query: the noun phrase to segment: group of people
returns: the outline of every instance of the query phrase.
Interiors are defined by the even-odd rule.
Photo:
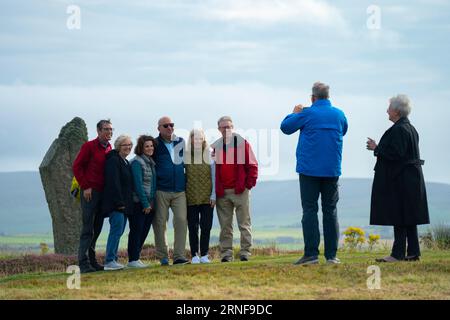
[[[170,264],[166,233],[170,208],[173,213],[174,240],[173,265],[209,263],[208,250],[215,206],[220,226],[219,244],[222,262],[233,262],[233,220],[235,212],[241,237],[239,257],[241,261],[248,261],[252,244],[252,232],[250,208],[250,191],[256,184],[258,176],[258,163],[249,142],[234,131],[233,120],[226,115],[218,120],[218,128],[222,137],[209,146],[202,129],[191,130],[188,144],[174,133],[174,124],[168,116],[158,120],[159,137],[141,135],[134,150],[135,156],[131,161],[126,160],[133,148],[132,138],[123,134],[115,140],[113,149],[109,142],[112,138],[113,130],[110,120],[102,120],[97,125],[98,138],[84,144],[73,165],[73,172],[82,190],[81,203],[83,213],[79,252],[79,265],[82,273],[104,270],[119,270],[124,268],[117,256],[120,239],[129,220],[128,253],[128,267],[143,268],[147,266],[140,259],[141,250],[152,225],[154,231],[156,252],[162,266]],[[340,264],[337,254],[340,235],[337,212],[341,171],[343,139],[348,129],[348,122],[343,111],[333,106],[329,98],[329,86],[319,82],[313,84],[310,107],[297,106],[281,123],[281,131],[288,135],[300,131],[297,153],[297,172],[299,176],[301,200],[303,211],[302,225],[304,244],[304,254],[295,265],[319,264],[320,234],[318,216],[318,200],[320,195],[323,217],[324,254],[328,264]],[[420,252],[417,225],[429,223],[429,218],[425,185],[421,166],[425,163],[420,158],[417,132],[408,119],[411,108],[408,96],[400,95],[391,98],[387,112],[394,125],[385,133],[378,144],[372,139],[368,138],[367,147],[377,157],[372,192],[370,219],[372,225],[394,225],[394,242],[391,255],[376,260],[382,262],[394,262],[402,260],[419,260]],[[110,226],[104,266],[96,261],[95,247],[105,216],[109,218]],[[191,261],[187,259],[185,252],[187,232],[191,251]]]
[[[208,254],[214,207],[216,207],[221,229],[220,240],[221,262],[233,262],[233,219],[235,211],[241,236],[240,261],[248,261],[252,244],[252,234],[250,212],[250,191],[256,184],[258,176],[258,164],[249,142],[234,131],[233,120],[225,115],[218,120],[218,129],[223,136],[209,147],[203,130],[195,129],[190,132],[188,143],[173,133],[175,125],[169,117],[163,117],[158,122],[159,137],[140,135],[134,149],[135,157],[128,162],[127,158],[133,150],[132,138],[127,135],[120,135],[115,141],[113,150],[110,143],[113,133],[112,123],[108,120],[101,120],[97,125],[97,138],[83,145],[73,165],[73,172],[82,190],[81,203],[83,213],[79,252],[79,264],[81,273],[118,270],[126,267],[118,262],[119,244],[128,220],[130,231],[128,237],[128,267],[135,268],[148,267],[140,259],[142,248],[152,225],[154,230],[156,252],[162,266],[169,266],[169,252],[166,233],[170,209],[173,213],[174,240],[173,265],[193,263],[210,263]],[[97,261],[95,249],[105,217],[109,218],[110,228],[107,244],[104,266]],[[187,232],[191,251],[191,262],[187,258],[185,252]]]

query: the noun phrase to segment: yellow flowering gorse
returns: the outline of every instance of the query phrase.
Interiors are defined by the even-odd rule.
[[[369,246],[369,250],[372,251],[374,246],[377,245],[380,238],[380,235],[372,234],[371,235],[370,233],[368,242]]]
[[[361,247],[365,242],[365,233],[362,228],[352,227],[348,227],[344,232],[345,237],[344,242],[347,247],[352,251],[358,247],[358,246]]]

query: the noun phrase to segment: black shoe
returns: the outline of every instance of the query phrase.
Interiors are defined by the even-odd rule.
[[[221,259],[222,264],[223,263],[232,262],[232,258],[228,257],[225,257]]]
[[[85,265],[87,266],[80,266],[80,273],[83,274],[96,272],[97,270],[90,265]]]
[[[181,258],[176,260],[173,263],[173,265],[183,265],[190,264],[189,260],[188,260]]]
[[[244,262],[248,262],[249,260],[247,256],[241,256],[240,259],[240,261]]]
[[[414,255],[412,256],[406,256],[404,260],[407,261],[420,261],[420,256]]]
[[[91,266],[97,271],[104,271],[104,266],[100,264],[96,261],[95,262],[91,262]]]
[[[391,263],[398,262],[403,260],[405,259],[398,259],[392,256],[387,256],[383,258],[379,258],[375,259],[376,262]]]
[[[319,261],[317,256],[313,256],[307,257],[308,256],[304,256],[298,260],[293,264],[296,265],[308,265],[319,264]]]

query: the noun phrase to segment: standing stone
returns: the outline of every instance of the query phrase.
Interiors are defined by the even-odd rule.
[[[72,165],[81,147],[88,139],[87,128],[83,119],[76,117],[62,128],[58,138],[52,144],[46,154],[39,168],[42,182],[50,212],[52,219],[55,253],[69,255],[73,255],[77,254],[81,229],[81,217],[82,215],[80,202],[73,198],[70,193],[70,189],[73,176]]]

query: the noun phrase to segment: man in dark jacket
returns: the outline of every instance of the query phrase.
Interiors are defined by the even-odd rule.
[[[367,149],[373,151],[377,159],[372,191],[370,225],[394,225],[394,242],[391,255],[376,261],[383,262],[393,262],[401,260],[419,260],[420,252],[417,225],[430,224],[425,184],[421,166],[425,163],[420,158],[418,133],[407,118],[411,109],[408,97],[404,95],[399,95],[390,99],[390,104],[387,111],[390,121],[394,122],[393,126],[385,132],[377,146],[375,140],[368,138]],[[406,243],[409,244],[406,250]]]
[[[106,154],[110,152],[112,148],[109,142],[113,134],[113,129],[110,120],[101,120],[97,125],[97,129],[98,137],[91,141],[84,143],[73,165],[73,172],[82,190],[81,200],[82,212],[82,226],[78,256],[80,271],[85,273],[103,270],[103,266],[98,263],[96,259],[95,250],[96,242],[101,232],[103,224],[103,216],[101,212],[101,206],[102,194],[104,186],[104,166],[106,158]]]
[[[212,146],[216,163],[216,177],[217,213],[221,229],[220,236],[221,262],[229,262],[233,260],[233,218],[235,209],[239,229],[241,234],[240,261],[248,261],[252,244],[252,237],[250,207],[250,191],[256,184],[258,176],[258,164],[249,142],[239,135],[233,132],[233,123],[231,117],[225,116],[218,119],[218,128],[222,135],[222,138],[216,141]]]
[[[172,209],[173,214],[174,238],[174,245],[173,264],[177,265],[181,265],[189,263],[185,256],[185,251],[187,232],[187,207],[185,191],[186,187],[186,181],[184,167],[184,155],[185,143],[183,139],[174,135],[174,124],[169,117],[162,117],[158,123],[158,131],[161,133],[157,139],[157,146],[154,157],[157,178],[156,209],[153,225],[154,230],[156,251],[161,264],[165,266],[169,264],[169,254],[166,236],[167,223],[169,216],[169,209]]]

